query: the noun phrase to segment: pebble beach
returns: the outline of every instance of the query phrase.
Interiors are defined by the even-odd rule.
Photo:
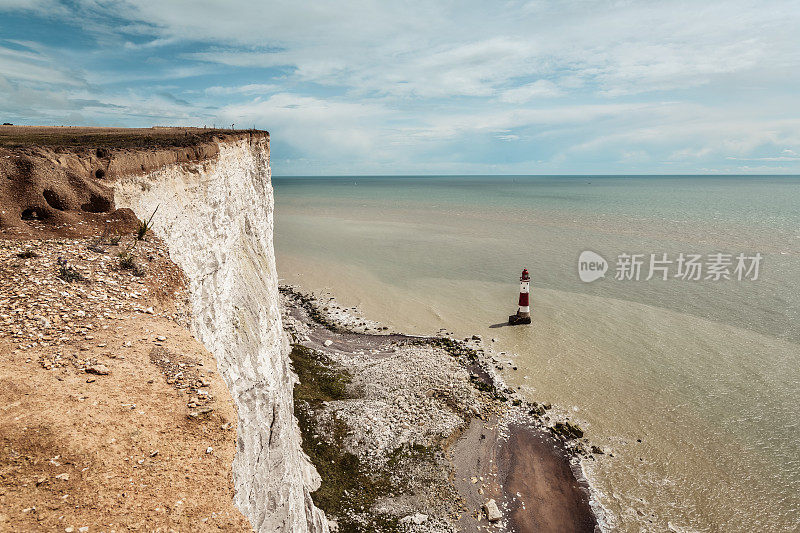
[[[325,509],[325,502],[317,502],[338,527],[340,521],[347,528],[395,520],[414,531],[527,531],[534,525],[538,531],[595,531],[597,525],[590,488],[581,474],[581,461],[593,460],[591,445],[578,426],[549,414],[545,405],[528,403],[519,393],[506,386],[495,370],[504,362],[486,346],[479,335],[461,340],[442,334],[434,337],[405,336],[364,318],[354,308],[343,309],[329,296],[314,297],[289,286],[281,286],[284,327],[293,340],[294,353],[301,350],[314,353],[315,372],[346,376],[340,396],[319,402],[295,395],[295,407],[304,437],[304,447],[323,478],[323,492],[327,483],[335,483],[338,474],[315,462],[321,442],[357,459],[358,468],[392,481],[372,494],[344,493],[337,509]],[[313,416],[303,416],[304,409],[313,409]],[[299,371],[301,382],[309,376]],[[304,428],[304,420],[315,422]],[[365,497],[371,505],[362,507]]]

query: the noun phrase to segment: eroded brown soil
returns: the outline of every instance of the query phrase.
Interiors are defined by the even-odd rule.
[[[152,172],[172,164],[202,163],[214,159],[218,153],[218,141],[269,136],[266,131],[218,130],[198,128],[148,128],[144,129],[0,126],[0,238],[29,238],[78,237],[102,233],[115,234],[134,231],[138,222],[130,209],[116,209],[112,188],[113,181],[121,176]]]
[[[131,247],[132,237],[126,235],[118,246],[98,245],[96,239],[0,241],[0,531],[103,531],[200,531],[205,530],[250,531],[249,523],[234,506],[231,466],[235,450],[236,412],[212,355],[186,330],[185,289],[181,276],[162,243],[152,236],[136,245],[133,255],[141,267],[141,276],[120,268],[116,250]],[[68,282],[59,277],[59,256],[84,280]]]

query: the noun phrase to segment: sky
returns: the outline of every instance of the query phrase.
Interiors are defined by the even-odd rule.
[[[433,1],[268,2],[257,0],[0,0],[0,122],[36,125],[136,126],[169,125],[256,127],[270,131],[274,175],[387,174],[683,174],[707,173],[800,174],[800,4],[797,0],[657,1]]]

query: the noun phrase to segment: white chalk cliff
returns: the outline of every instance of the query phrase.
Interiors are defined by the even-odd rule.
[[[143,175],[120,177],[114,185],[116,207],[130,207],[139,218],[146,218],[158,207],[153,230],[168,243],[172,259],[181,267],[189,280],[195,335],[213,353],[238,409],[238,447],[233,466],[235,502],[257,532],[328,532],[326,516],[314,506],[309,493],[319,487],[319,476],[300,447],[300,434],[293,412],[292,390],[297,378],[289,367],[289,345],[282,328],[278,299],[277,278],[273,248],[273,197],[269,159],[269,137],[260,133],[220,142],[218,155],[200,162],[177,163]]]

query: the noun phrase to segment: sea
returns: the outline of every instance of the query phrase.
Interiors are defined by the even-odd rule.
[[[443,329],[461,338],[478,333],[504,364],[504,380],[531,400],[547,403],[582,426],[591,443],[606,451],[583,466],[600,506],[604,529],[618,531],[735,532],[800,531],[800,177],[786,176],[381,176],[273,177],[275,196],[275,247],[279,277],[308,291],[327,294],[400,332],[432,335]],[[526,267],[531,273],[532,325],[507,327],[508,316],[517,312],[520,273]]]

